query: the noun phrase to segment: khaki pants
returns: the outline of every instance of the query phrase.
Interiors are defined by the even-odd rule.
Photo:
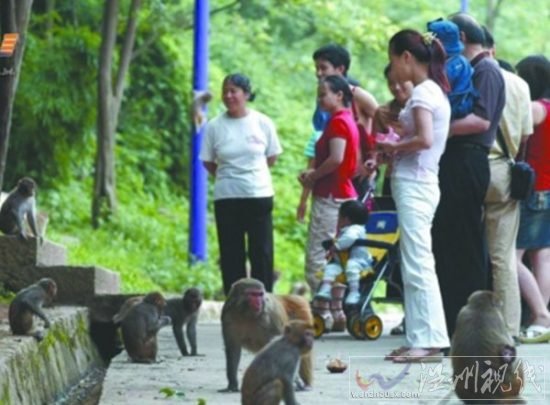
[[[322,271],[326,265],[325,252],[322,246],[323,240],[333,239],[336,233],[338,214],[339,207],[344,200],[335,200],[331,198],[323,198],[313,196],[308,231],[308,238],[305,262],[306,280],[313,293],[317,290],[321,280],[316,276],[317,272]]]
[[[503,302],[503,316],[509,332],[514,336],[518,336],[521,318],[521,309],[520,296],[516,263],[516,241],[519,224],[519,202],[510,198],[510,190],[511,172],[509,162],[505,159],[490,160],[490,170],[491,176],[490,183],[485,200],[485,221],[489,253],[492,267],[493,290]]]

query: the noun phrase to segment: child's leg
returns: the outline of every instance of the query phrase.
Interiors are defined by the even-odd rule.
[[[346,274],[349,291],[345,301],[345,305],[355,305],[360,301],[359,284],[360,273],[363,267],[363,261],[350,258],[347,263],[346,270]]]
[[[325,267],[323,278],[321,285],[315,297],[319,298],[323,298],[330,299],[331,297],[331,286],[335,279],[343,270],[340,264],[336,262],[329,262]]]

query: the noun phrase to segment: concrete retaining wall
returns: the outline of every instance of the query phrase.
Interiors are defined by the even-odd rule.
[[[39,343],[32,337],[13,336],[9,331],[9,326],[5,324],[0,324],[0,404],[22,404],[29,405],[51,403],[68,388],[77,383],[90,367],[97,365],[101,362],[100,357],[89,336],[88,309],[80,307],[59,307],[46,310],[52,322],[51,328],[46,330],[44,339]]]

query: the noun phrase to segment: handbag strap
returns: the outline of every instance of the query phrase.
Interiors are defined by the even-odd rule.
[[[513,161],[512,157],[510,155],[509,150],[504,139],[503,133],[502,132],[500,126],[497,126],[497,133],[496,135],[497,141],[504,154],[509,160]]]

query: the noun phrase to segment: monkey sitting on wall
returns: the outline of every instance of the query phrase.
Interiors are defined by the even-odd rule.
[[[314,335],[312,326],[300,320],[293,320],[287,325],[282,336],[273,340],[258,353],[244,374],[242,385],[242,405],[271,404],[279,404],[282,399],[288,405],[297,404],[294,389],[294,383],[301,357],[310,352],[313,346]]]
[[[453,379],[456,395],[466,403],[477,403],[480,399],[485,403],[490,400],[498,403],[500,399],[506,401],[517,399],[523,383],[523,368],[516,356],[516,350],[513,339],[507,330],[501,311],[502,303],[492,291],[475,291],[468,299],[467,303],[460,311],[457,317],[456,328],[451,343],[450,355],[452,360],[453,372]]]
[[[228,387],[220,392],[235,392],[239,390],[238,386],[237,371],[240,360],[242,347],[253,352],[258,352],[274,337],[281,335],[290,318],[304,321],[309,325],[314,324],[309,304],[303,297],[290,295],[284,296],[277,296],[266,292],[262,282],[251,278],[245,278],[235,282],[232,286],[222,309],[221,322],[226,358],[226,372],[228,380]],[[312,354],[308,352],[301,356],[299,375],[306,389],[311,386],[313,378]]]
[[[18,292],[10,304],[8,316],[11,331],[15,335],[25,335],[33,328],[33,315],[37,316],[43,320],[45,329],[50,327],[50,321],[43,311],[41,306],[50,305],[53,301],[57,294],[57,286],[54,280],[50,278],[42,278],[37,283],[33,284]],[[42,340],[42,334],[37,331],[34,335],[38,340]]]
[[[154,292],[148,294],[139,302],[129,308],[126,314],[121,321],[121,331],[125,349],[133,362],[144,363],[151,363],[155,362],[158,349],[157,342],[157,332],[164,326],[170,324],[170,318],[162,315],[163,310],[166,304],[164,297],[159,292]]]
[[[34,237],[40,238],[36,224],[36,203],[35,199],[37,187],[33,179],[25,177],[18,181],[17,186],[9,193],[0,210],[0,231],[7,235],[17,235],[26,240],[28,237],[25,232],[24,227],[25,222],[28,222],[31,231]]]

